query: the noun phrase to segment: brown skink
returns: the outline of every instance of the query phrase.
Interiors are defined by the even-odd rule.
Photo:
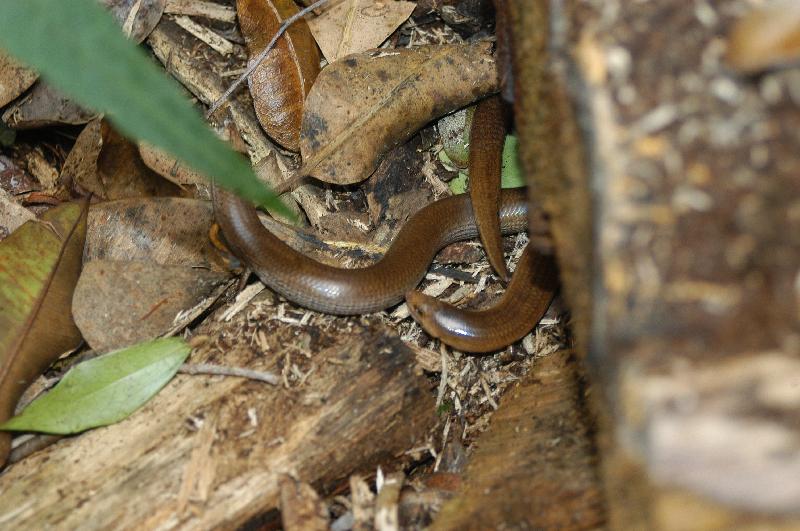
[[[213,197],[216,218],[232,251],[272,289],[300,306],[327,313],[343,315],[367,313],[382,310],[400,302],[406,293],[414,289],[424,276],[436,253],[451,242],[477,237],[477,228],[469,198],[465,195],[446,198],[428,205],[411,217],[401,230],[382,259],[372,266],[352,269],[332,267],[315,261],[297,252],[266,230],[260,222],[254,206],[229,192],[214,186]],[[503,190],[500,196],[499,215],[501,232],[508,234],[525,230],[527,224],[528,204],[524,189]]]
[[[470,195],[479,231],[480,238],[486,252],[489,263],[504,283],[510,278],[504,258],[498,211],[501,184],[502,154],[508,124],[505,106],[500,96],[491,96],[478,103],[473,116],[470,132],[469,161]]]
[[[464,310],[416,291],[408,292],[406,299],[410,313],[426,332],[452,347],[462,351],[482,353],[496,351],[524,337],[541,319],[551,302],[558,284],[557,268],[552,257],[537,253],[529,244],[524,250],[510,283],[500,300],[492,307],[481,310]]]

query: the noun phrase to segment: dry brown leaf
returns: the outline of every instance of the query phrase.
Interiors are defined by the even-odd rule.
[[[43,216],[42,221],[29,221],[0,243],[0,349],[0,422],[7,420],[13,413],[15,404],[26,388],[59,356],[79,344],[81,336],[72,319],[70,308],[74,288],[80,272],[86,227],[87,201],[83,204],[66,204],[49,210]],[[5,462],[10,446],[10,435],[0,432],[0,467]]]
[[[95,112],[83,109],[59,91],[47,83],[39,82],[25,97],[11,106],[3,113],[2,120],[10,127],[16,129],[29,129],[61,124],[76,125],[86,123],[96,116]]]
[[[378,50],[348,56],[327,67],[319,76],[307,98],[301,133],[301,151],[304,163],[299,173],[337,184],[349,184],[362,181],[374,171],[384,153],[406,140],[426,123],[448,112],[458,109],[479,98],[496,91],[498,86],[495,65],[488,42],[469,45],[454,45],[426,46],[412,49]]]
[[[0,109],[18,97],[34,83],[39,76],[36,72],[24,66],[0,50]]]
[[[315,42],[305,21],[301,19],[293,24],[276,43],[273,49],[253,72],[248,80],[258,119],[269,136],[288,149],[298,152],[300,128],[303,111],[303,102],[319,72],[320,55]],[[248,46],[250,56],[254,57],[261,53],[277,31],[283,21],[299,11],[293,0],[237,0],[237,9],[240,27]]]
[[[61,182],[66,183],[71,182],[100,198],[113,200],[123,198],[147,196],[173,196],[182,194],[178,187],[162,178],[146,166],[139,155],[137,146],[122,136],[102,120],[94,120],[88,124],[80,134],[68,156],[61,173]]]
[[[197,185],[208,185],[208,180],[199,173],[182,164],[177,158],[162,150],[154,146],[141,141],[138,146],[140,155],[144,163],[151,169],[166,179],[180,186]]]
[[[322,12],[308,22],[311,31],[327,61],[331,63],[344,56],[376,48],[390,36],[412,13],[416,5],[412,2],[390,0],[377,2],[370,0],[340,0],[327,4],[321,8]]]
[[[87,263],[97,259],[124,261],[146,261],[166,265],[179,265],[212,270],[218,272],[226,271],[227,267],[219,253],[209,241],[208,232],[213,221],[213,210],[209,201],[177,198],[152,198],[148,199],[130,199],[94,204],[89,214],[85,258]]]
[[[139,262],[96,260],[86,264],[75,289],[72,308],[74,319],[84,338],[93,349],[100,351],[113,350],[154,338],[170,330],[177,315],[181,312],[189,309],[212,293],[219,285],[229,278],[229,274],[179,265],[163,265],[152,262]]]

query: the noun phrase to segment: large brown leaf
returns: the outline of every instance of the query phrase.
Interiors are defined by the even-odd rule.
[[[304,163],[300,173],[334,184],[350,184],[364,180],[375,170],[383,154],[406,140],[427,122],[497,90],[498,84],[495,65],[487,42],[469,45],[433,45],[410,49],[376,50],[348,56],[332,64],[322,71],[307,98],[301,132],[301,152]]]
[[[29,221],[0,243],[0,423],[11,417],[16,403],[27,386],[63,353],[77,346],[82,338],[74,323],[70,311],[73,293],[80,271],[85,237],[88,206],[87,202],[82,205],[72,203],[59,206],[44,213],[42,221]],[[0,465],[6,461],[10,443],[10,435],[0,432]]]
[[[293,24],[276,43],[273,49],[249,77],[250,89],[259,121],[269,136],[288,149],[298,152],[300,129],[303,112],[303,102],[319,72],[320,55],[317,46],[305,21],[301,19]],[[237,7],[240,28],[246,40],[251,58],[260,54],[275,34],[284,20],[297,13],[298,9],[292,0],[238,0]]]
[[[228,280],[229,274],[179,265],[162,265],[154,262],[95,260],[86,264],[75,289],[73,300],[73,316],[88,345],[98,351],[110,351],[155,338],[170,331],[177,323],[179,315],[201,303],[205,309],[220,295],[218,288]]]
[[[89,214],[85,258],[87,263],[98,259],[120,261],[145,261],[166,265],[181,265],[186,267],[207,269],[217,272],[228,271],[223,258],[209,240],[208,234],[213,222],[213,209],[209,201],[178,198],[148,198],[144,199],[129,199],[100,203],[93,206]]]

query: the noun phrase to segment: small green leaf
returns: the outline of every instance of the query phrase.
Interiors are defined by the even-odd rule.
[[[0,45],[17,58],[40,71],[43,76],[83,106],[106,113],[120,131],[129,136],[158,146],[184,161],[194,169],[216,180],[220,184],[264,206],[272,207],[283,214],[291,216],[287,208],[254,175],[249,165],[210,130],[196,111],[164,73],[149,60],[144,51],[126,38],[111,16],[94,0],[2,0],[0,4]]]
[[[110,353],[76,365],[64,377],[50,392],[34,401],[19,415],[0,425],[0,429],[11,431],[34,431],[58,434],[68,434],[80,432],[90,428],[112,424],[125,418],[145,403],[170,381],[192,349],[184,340],[179,338],[169,338],[150,341]]]
[[[459,172],[458,176],[450,181],[448,185],[453,194],[461,194],[466,193],[467,189],[467,185],[468,179],[467,174],[463,172]]]
[[[513,188],[522,187],[526,184],[519,165],[518,154],[518,141],[516,135],[508,135],[505,141],[502,159],[502,167],[501,188]]]

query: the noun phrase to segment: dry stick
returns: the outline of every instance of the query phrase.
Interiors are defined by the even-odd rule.
[[[229,367],[202,363],[200,364],[183,364],[178,370],[179,373],[194,375],[215,375],[230,376],[246,378],[263,382],[273,385],[278,385],[281,381],[279,376],[269,372],[252,370],[238,367]]]
[[[330,0],[318,0],[285,20],[281,25],[272,39],[261,53],[251,63],[240,77],[226,90],[224,94],[213,103],[206,114],[206,120],[227,101],[235,91],[261,63],[275,44],[277,40],[288,28],[292,24],[313,10],[328,2]]]

